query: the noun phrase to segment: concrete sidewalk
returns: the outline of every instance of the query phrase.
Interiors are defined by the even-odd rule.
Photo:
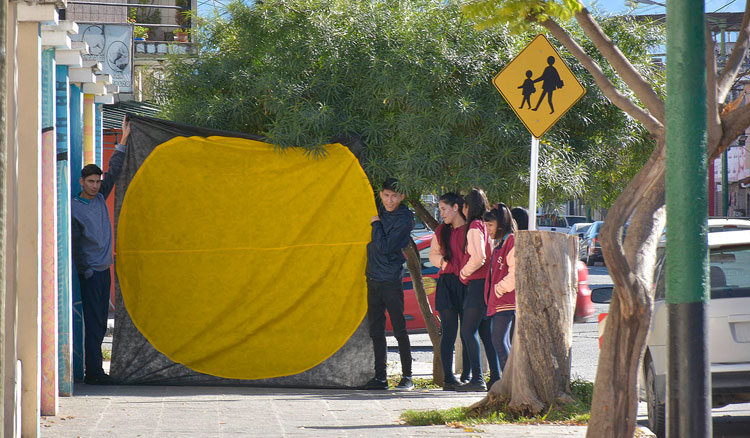
[[[415,427],[402,424],[399,417],[406,409],[421,410],[442,409],[470,405],[482,397],[482,393],[461,393],[432,390],[406,392],[386,391],[325,390],[233,387],[95,386],[77,384],[74,397],[60,398],[59,417],[41,417],[41,437],[92,437],[219,437],[232,436],[257,437],[316,436],[344,437],[423,436],[494,436],[551,438],[561,436],[583,437],[587,428],[579,426],[538,425],[480,425],[473,430],[444,426]]]

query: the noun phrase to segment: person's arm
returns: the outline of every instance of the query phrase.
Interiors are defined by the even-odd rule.
[[[440,244],[436,232],[432,237],[430,249],[428,256],[430,262],[441,270],[444,270],[445,266],[447,263],[444,259],[442,253]]]
[[[472,227],[467,234],[467,252],[470,257],[460,272],[461,279],[465,279],[470,276],[476,271],[484,265],[486,259],[485,248],[485,242],[484,235],[481,230]]]
[[[74,218],[71,219],[71,241],[73,246],[72,254],[75,267],[77,272],[84,272],[84,277],[88,278],[93,274],[93,270],[86,264],[85,258],[80,247],[80,240],[82,239],[83,231],[79,222]]]
[[[109,196],[122,170],[125,156],[126,144],[130,134],[130,123],[126,116],[124,116],[122,124],[122,137],[116,145],[115,150],[108,163],[108,171],[104,174],[100,188],[100,193],[102,193],[105,199]]]
[[[393,226],[389,233],[386,233],[381,220],[376,220],[371,223],[372,227],[372,242],[377,250],[381,253],[385,254],[390,253],[399,252],[409,244],[412,221],[401,221]]]
[[[513,246],[506,256],[504,262],[508,268],[508,272],[495,286],[495,294],[498,298],[506,293],[515,290],[515,247]]]

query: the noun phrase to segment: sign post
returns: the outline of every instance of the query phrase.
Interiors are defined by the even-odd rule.
[[[499,73],[493,79],[494,85],[532,135],[529,208],[530,219],[529,230],[536,230],[536,195],[539,139],[551,127],[585,94],[585,90],[545,36],[540,34],[530,43]]]
[[[539,139],[531,135],[531,158],[530,162],[531,166],[530,173],[529,204],[529,215],[531,216],[529,219],[528,229],[532,231],[536,230],[536,214],[537,192],[538,161],[539,145]]]

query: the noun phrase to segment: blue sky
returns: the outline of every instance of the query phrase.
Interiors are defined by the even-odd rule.
[[[740,12],[744,11],[745,0],[706,0],[706,12]],[[601,10],[612,13],[627,13],[632,10],[626,4],[625,0],[582,0],[585,5],[589,6],[594,3]],[[657,14],[664,13],[664,7],[645,3],[659,3],[664,4],[665,0],[644,1],[644,3],[639,3],[635,10],[635,14]]]

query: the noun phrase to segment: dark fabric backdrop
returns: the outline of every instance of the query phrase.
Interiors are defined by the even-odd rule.
[[[364,384],[373,374],[373,361],[372,344],[366,329],[365,320],[345,345],[331,357],[314,368],[296,375],[260,380],[246,380],[228,379],[199,373],[172,361],[155,349],[135,327],[123,302],[119,282],[116,277],[115,308],[115,326],[113,336],[113,346],[110,375],[122,384],[183,385],[220,385],[318,387],[354,387]],[[132,115],[131,120],[131,131],[122,173],[115,188],[115,232],[120,211],[127,187],[141,165],[155,147],[177,136],[214,136],[237,137],[263,141],[262,137],[190,126],[147,117]],[[361,162],[363,148],[356,138],[341,137],[332,141],[345,143]],[[172,181],[165,175],[163,184],[179,184],[179,181]],[[300,328],[300,336],[305,336],[304,329]]]

